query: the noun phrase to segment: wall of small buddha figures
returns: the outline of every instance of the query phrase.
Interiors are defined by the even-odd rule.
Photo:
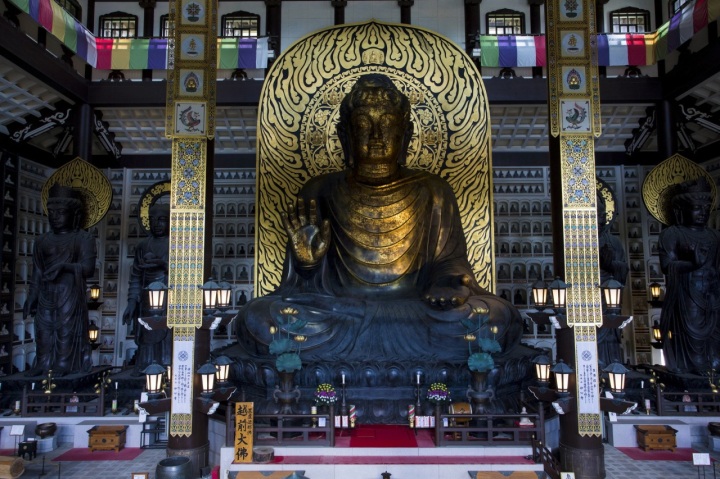
[[[26,369],[35,358],[33,319],[22,320],[22,311],[32,270],[32,249],[35,239],[49,229],[40,199],[41,187],[53,170],[21,158],[3,156],[3,215],[0,226],[3,232],[2,270],[0,277],[0,373],[5,374]],[[511,301],[521,310],[531,308],[530,287],[538,278],[553,279],[549,176],[548,167],[497,167],[493,169],[497,294]],[[106,173],[112,184],[114,196],[108,215],[91,230],[97,239],[98,259],[93,281],[102,287],[101,305],[91,312],[91,318],[100,329],[100,344],[95,353],[95,364],[122,365],[131,360],[136,348],[129,326],[122,324],[122,315],[127,302],[127,286],[135,247],[143,237],[137,218],[138,199],[148,186],[169,178],[169,170],[129,169],[109,169]],[[659,317],[659,311],[648,304],[648,285],[653,282],[664,283],[658,260],[657,243],[661,225],[643,207],[641,190],[643,177],[651,168],[643,166],[598,167],[596,174],[615,190],[620,211],[612,231],[625,243],[630,271],[624,294],[623,314],[633,314],[634,320],[623,332],[624,360],[637,364],[658,362],[657,352],[651,346],[651,326]],[[252,298],[255,243],[255,173],[253,169],[216,169],[215,173],[212,276],[234,285],[233,303],[236,308]],[[534,344],[551,347],[553,331],[541,331],[528,322],[526,339]],[[233,340],[231,329],[214,333],[213,347],[219,347]],[[720,161],[706,166],[713,175],[720,176]],[[718,226],[720,218],[716,212],[711,221],[714,228]]]

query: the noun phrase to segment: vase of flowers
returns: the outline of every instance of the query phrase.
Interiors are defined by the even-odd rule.
[[[335,388],[331,384],[327,383],[323,383],[318,385],[315,391],[314,396],[316,404],[320,407],[323,408],[334,405],[338,398]]]
[[[307,322],[297,317],[298,310],[288,307],[280,310],[281,316],[278,322],[279,327],[271,326],[270,331],[273,336],[273,340],[269,345],[269,352],[277,356],[275,364],[278,372],[279,381],[273,394],[275,401],[281,403],[281,414],[293,414],[292,403],[298,403],[301,393],[298,386],[294,384],[294,374],[302,368],[302,363],[300,357],[301,345],[307,338],[300,332]]]
[[[432,403],[436,405],[440,405],[451,401],[451,395],[445,383],[435,382],[430,385],[427,391],[426,395],[426,399]]]
[[[467,329],[465,338],[469,344],[468,367],[471,373],[472,381],[467,390],[466,397],[473,405],[473,409],[478,413],[484,413],[488,402],[495,394],[488,386],[488,373],[494,369],[495,363],[492,355],[503,350],[495,337],[498,331],[497,326],[484,327],[490,320],[488,308],[477,307],[473,309],[473,315],[477,318],[463,321]],[[479,351],[473,354],[472,345],[476,340]],[[477,331],[477,337],[473,330]]]

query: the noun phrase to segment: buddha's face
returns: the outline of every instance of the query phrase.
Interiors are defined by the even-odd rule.
[[[398,160],[402,147],[405,130],[405,126],[400,112],[387,102],[376,101],[355,108],[351,115],[350,140],[350,151],[356,165],[397,165]]]
[[[709,218],[710,204],[708,201],[693,199],[683,206],[683,225],[691,227],[703,227],[706,225]]]
[[[158,215],[156,216],[150,216],[149,220],[150,224],[151,234],[156,237],[163,237],[168,235],[169,231],[169,218],[165,215]]]
[[[73,229],[73,225],[76,212],[70,208],[70,205],[63,202],[49,201],[47,206],[48,214],[48,218],[50,226],[55,233],[62,233],[70,231]]]

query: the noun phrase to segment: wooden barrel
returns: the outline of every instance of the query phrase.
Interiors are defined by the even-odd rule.
[[[8,456],[0,456],[0,479],[15,479],[21,476],[24,472],[24,463],[22,459],[18,457]]]

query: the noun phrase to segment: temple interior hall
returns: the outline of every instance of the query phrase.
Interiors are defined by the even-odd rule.
[[[583,69],[553,65],[556,29],[549,25],[546,0],[216,0],[214,18],[195,31],[182,24],[180,11],[205,13],[204,2],[189,0],[4,0],[0,6],[0,322],[0,471],[42,423],[58,423],[53,441],[25,463],[25,477],[36,477],[57,455],[88,447],[87,429],[121,427],[125,448],[145,451],[136,461],[68,461],[65,477],[95,477],[97,464],[119,471],[107,477],[153,478],[169,440],[169,457],[190,456],[196,475],[171,477],[256,477],[250,473],[303,471],[308,478],[381,477],[382,467],[400,479],[432,470],[430,477],[497,477],[483,474],[466,456],[492,456],[499,436],[516,448],[502,455],[532,458],[525,464],[484,461],[488,471],[536,471],[553,479],[574,466],[576,478],[650,478],[671,470],[679,477],[715,472],[692,464],[691,451],[720,460],[720,412],[715,363],[687,379],[668,373],[661,317],[668,290],[660,236],[667,227],[656,217],[646,185],[658,181],[656,166],[677,156],[710,179],[715,198],[706,220],[709,230],[720,230],[716,185],[720,183],[720,0],[552,0],[567,12],[587,8],[576,31],[590,39]],[[235,313],[268,292],[269,262],[279,277],[284,265],[267,249],[263,235],[282,228],[261,195],[270,168],[261,168],[262,150],[283,149],[290,136],[260,145],[268,116],[261,113],[277,99],[319,112],[327,101],[337,121],[340,100],[350,89],[324,92],[323,100],[302,91],[333,61],[323,51],[334,48],[318,40],[315,51],[302,42],[319,32],[368,22],[416,27],[419,39],[426,32],[478,73],[488,110],[482,134],[488,136],[485,205],[489,215],[486,258],[493,258],[478,282],[520,312],[522,349],[545,353],[555,365],[562,352],[557,313],[546,314],[533,298],[534,285],[559,279],[570,267],[562,265],[563,212],[558,135],[552,119],[562,102],[561,124],[594,132],[593,167],[598,188],[613,205],[609,231],[627,266],[614,314],[615,362],[626,367],[627,401],[622,391],[615,401],[637,403],[631,414],[602,413],[602,444],[585,457],[586,439],[561,418],[575,413],[575,398],[545,401],[528,391],[535,365],[517,358],[517,368],[504,367],[497,388],[517,396],[504,411],[483,408],[471,412],[518,415],[503,421],[517,427],[521,410],[543,424],[543,432],[457,432],[453,409],[430,408],[428,386],[446,382],[456,403],[474,407],[468,372],[440,365],[367,360],[361,368],[339,358],[333,367],[306,361],[295,389],[302,401],[293,400],[292,382],[281,386],[278,372],[265,370],[262,361],[235,362],[230,372],[240,376],[226,396],[199,396],[200,379],[189,372],[187,402],[195,411],[188,437],[171,428],[171,402],[181,402],[171,361],[163,359],[168,397],[147,396],[141,335],[158,329],[127,320],[134,294],[147,294],[134,265],[151,235],[149,203],[177,186],[177,133],[185,121],[173,92],[185,88],[188,111],[210,98],[202,188],[204,236],[181,236],[169,212],[170,255],[196,241],[204,266],[199,284],[211,278],[229,289],[229,301],[215,323],[191,340],[166,336],[175,349],[205,346],[195,359],[234,355],[244,347]],[[87,325],[95,336],[86,352],[94,373],[85,379],[68,370],[66,378],[25,374],[37,367],[43,330],[24,306],[34,296],[35,248],[56,227],[48,218],[48,180],[78,157],[98,170],[109,196],[105,214],[87,229],[97,253],[87,279]],[[278,443],[274,462],[239,466],[236,404],[255,404],[256,414],[276,424],[264,408],[280,401],[286,408],[273,414],[319,414],[309,402],[320,382],[333,384],[339,402],[320,421],[335,421],[321,433],[337,450],[356,424],[409,421],[416,432],[446,421],[432,436],[436,449],[453,450],[452,439],[462,442],[460,451],[434,455],[424,463],[405,458],[424,449],[419,445],[353,473],[352,462],[280,462],[279,456],[302,457],[284,443]],[[71,402],[84,387],[100,406],[86,417],[70,406],[38,414],[42,388],[51,396],[55,382]],[[622,452],[639,446],[649,426],[673,430],[671,451],[689,455],[682,461],[661,448],[648,460]],[[341,145],[309,130],[296,132],[319,165],[312,173],[330,171],[316,145],[328,146],[339,157]],[[596,88],[588,97],[594,117],[582,101],[557,100],[591,79]],[[272,117],[271,126],[293,124],[306,112],[289,109]],[[208,28],[217,36],[217,49],[197,45]],[[346,407],[346,373],[348,402],[361,390],[369,396],[357,400],[359,417]],[[306,78],[285,78],[272,72],[297,70],[302,62]],[[609,386],[609,372],[587,387],[598,390]],[[396,62],[370,54],[355,63]],[[440,114],[430,108],[412,117],[421,120]],[[548,88],[558,74],[568,90]],[[572,458],[557,465],[558,447]],[[264,445],[256,424],[256,447]],[[254,374],[263,386],[245,381]],[[25,431],[10,435],[16,424]],[[662,174],[685,176],[685,170]],[[462,213],[475,210],[461,203]]]

